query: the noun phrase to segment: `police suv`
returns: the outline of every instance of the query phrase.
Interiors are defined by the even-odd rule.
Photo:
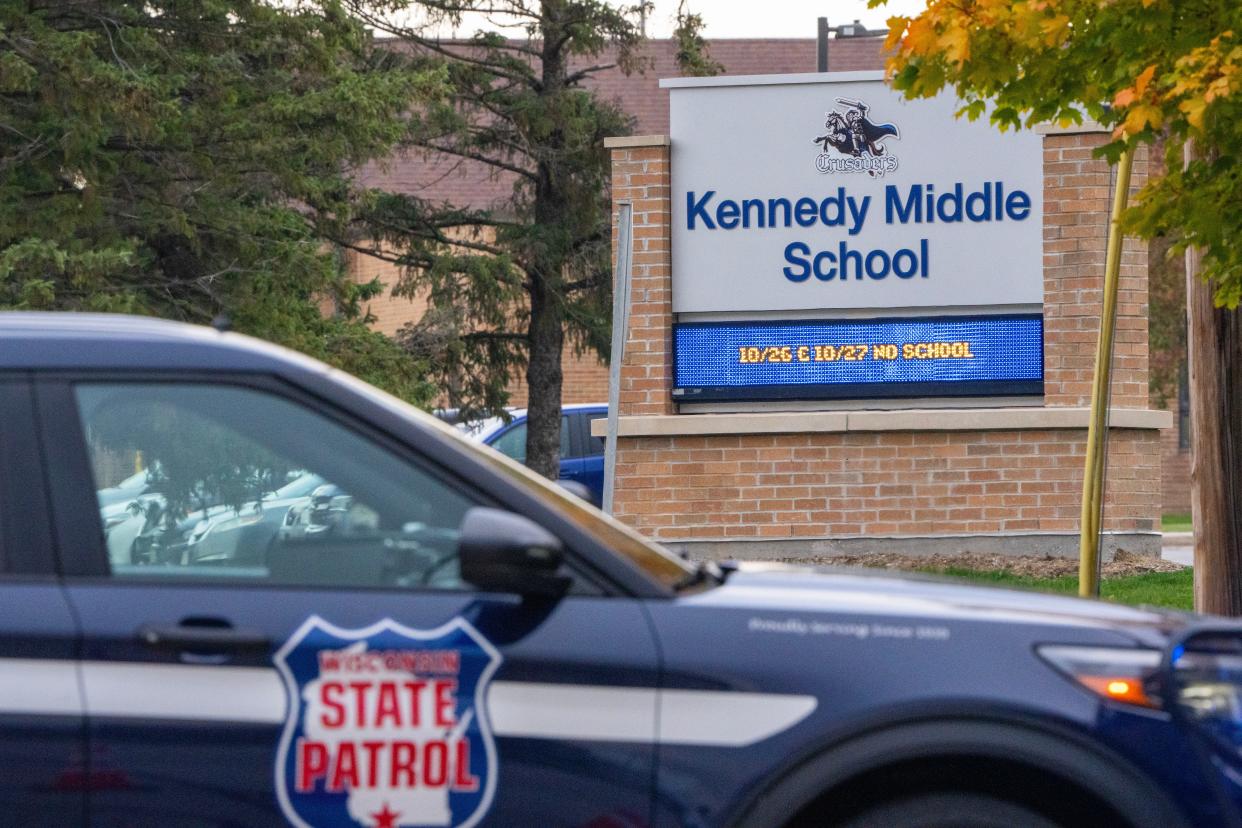
[[[1242,628],[1195,617],[901,576],[782,567],[689,565],[495,452],[475,447],[448,427],[329,367],[231,333],[122,317],[0,313],[0,822],[7,825],[194,826],[821,826],[1227,825],[1237,822],[1242,795]]]

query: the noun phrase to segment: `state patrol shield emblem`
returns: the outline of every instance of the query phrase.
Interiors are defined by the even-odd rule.
[[[275,662],[286,686],[288,707],[276,759],[275,781],[278,800],[287,819],[300,828],[327,826],[409,827],[414,826],[472,827],[488,812],[497,781],[497,756],[485,702],[487,686],[503,657],[469,622],[459,617],[431,631],[414,630],[387,619],[361,630],[344,630],[312,615],[276,653]]]

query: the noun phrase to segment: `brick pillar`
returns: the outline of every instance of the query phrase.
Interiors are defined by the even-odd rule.
[[[675,414],[669,390],[672,386],[671,301],[671,280],[670,145],[667,136],[636,136],[606,139],[605,145],[612,153],[613,245],[615,266],[618,203],[628,201],[633,205],[634,220],[631,292],[632,306],[621,374],[619,415]]]
[[[1051,132],[1044,137],[1044,230],[1045,406],[1089,406],[1098,335],[1107,239],[1116,171],[1103,158],[1094,157],[1094,150],[1109,141],[1107,132]],[[1148,408],[1147,242],[1127,237],[1123,247],[1114,351],[1111,408]],[[1147,155],[1144,147],[1135,158],[1131,193],[1143,185],[1147,175]]]

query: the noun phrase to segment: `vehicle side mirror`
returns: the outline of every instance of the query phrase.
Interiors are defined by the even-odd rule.
[[[507,511],[476,506],[467,511],[461,523],[458,550],[461,579],[482,590],[515,593],[525,597],[558,598],[565,593],[570,585],[570,578],[558,572],[563,560],[563,547],[559,539],[529,519]]]

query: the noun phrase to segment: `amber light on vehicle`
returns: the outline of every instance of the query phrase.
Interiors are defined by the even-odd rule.
[[[1141,683],[1133,679],[1087,675],[1077,675],[1076,679],[1079,683],[1099,694],[1113,700],[1129,704],[1155,708],[1159,706],[1156,701],[1147,694]]]
[[[1037,649],[1039,655],[1068,677],[1100,697],[1119,703],[1156,709],[1161,708],[1161,700],[1149,690],[1150,682],[1160,663],[1160,652],[1153,650],[1099,647],[1059,646],[1044,646]]]

